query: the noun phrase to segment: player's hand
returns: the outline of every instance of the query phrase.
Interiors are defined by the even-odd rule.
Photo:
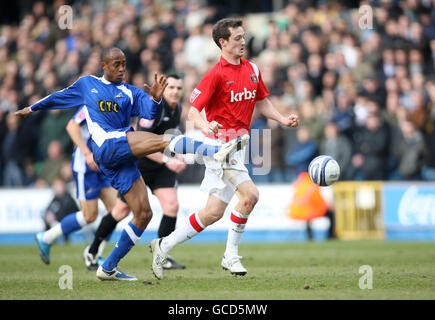
[[[211,123],[210,121],[206,127],[202,129],[203,133],[204,133],[207,135],[213,135],[218,132],[219,129],[224,127],[216,121],[211,121]]]
[[[158,80],[158,77],[156,72],[154,78],[154,83],[151,88],[148,84],[144,84],[144,86],[148,92],[153,98],[154,100],[158,102],[160,101],[164,91],[168,84],[167,81],[166,77],[162,74]]]
[[[285,118],[283,119],[282,124],[289,127],[297,127],[299,123],[299,119],[297,115],[293,114],[292,114]]]
[[[91,152],[90,152],[85,155],[85,159],[87,164],[91,169],[92,170],[97,172],[99,171],[99,167],[98,166],[95,162],[93,157],[93,153]]]
[[[24,108],[15,112],[14,113],[15,116],[22,117],[26,117],[32,113],[32,111],[30,111],[30,107],[25,107],[27,108]]]
[[[176,173],[179,173],[186,169],[186,164],[184,161],[177,158],[171,158],[166,164],[167,168]]]

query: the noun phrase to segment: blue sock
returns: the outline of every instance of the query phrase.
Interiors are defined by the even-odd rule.
[[[120,238],[112,251],[105,261],[102,266],[103,269],[109,271],[113,270],[117,266],[119,262],[131,249],[140,238],[143,232],[144,231],[133,225],[134,224],[130,221],[124,229],[121,234]]]
[[[73,232],[81,229],[86,223],[82,212],[80,210],[79,212],[73,213],[66,216],[60,222],[63,235],[67,235]]]
[[[205,156],[213,157],[213,155],[219,151],[220,147],[203,143],[203,142],[187,137],[183,135],[179,135],[171,138],[169,146],[169,150],[176,153],[183,154],[199,154]]]

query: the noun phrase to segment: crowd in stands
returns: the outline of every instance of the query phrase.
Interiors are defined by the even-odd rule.
[[[270,160],[270,174],[253,176],[255,182],[293,182],[301,171],[305,171],[311,159],[320,154],[332,155],[341,166],[341,180],[435,180],[435,0],[390,0],[360,1],[359,6],[351,8],[342,1],[282,0],[283,7],[269,12],[243,15],[247,50],[246,58],[256,62],[261,71],[263,80],[271,93],[270,98],[282,114],[297,113],[301,119],[299,129],[284,128],[254,112],[252,128],[269,133],[270,139],[261,139],[263,152],[252,156],[250,170]],[[184,80],[183,124],[189,107],[190,94],[203,75],[219,60],[220,52],[211,37],[212,25],[220,18],[237,16],[205,1],[193,0],[160,1],[142,0],[73,2],[73,28],[61,29],[59,23],[65,13],[58,8],[68,3],[62,0],[55,0],[51,6],[36,1],[30,12],[23,15],[17,24],[0,25],[0,187],[42,186],[49,186],[59,176],[70,179],[69,160],[74,147],[64,128],[75,110],[40,112],[22,120],[14,117],[12,112],[30,105],[49,94],[68,86],[81,76],[92,74],[101,76],[101,53],[103,48],[117,46],[126,53],[128,74],[126,81],[142,89],[144,83],[152,83],[154,73],[179,74]],[[204,167],[192,164],[180,178],[180,183],[201,182]],[[368,5],[373,15],[362,15],[359,7]]]

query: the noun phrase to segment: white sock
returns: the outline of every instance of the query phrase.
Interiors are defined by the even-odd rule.
[[[175,230],[169,235],[163,238],[160,244],[160,248],[164,253],[168,253],[174,246],[187,240],[195,236],[205,228],[203,224],[199,218],[198,213],[193,213],[189,218],[185,225]]]
[[[106,245],[107,241],[105,240],[103,240],[100,244],[98,250],[98,256],[102,256],[104,251],[104,249]]]
[[[45,232],[44,233],[42,237],[42,241],[46,243],[51,244],[59,237],[63,234],[61,226],[61,223],[59,223],[57,224]]]
[[[231,256],[238,255],[238,246],[241,240],[242,236],[244,232],[248,217],[248,215],[244,215],[240,213],[235,210],[233,210],[231,214],[231,218],[226,247],[225,253],[224,254],[226,257]]]

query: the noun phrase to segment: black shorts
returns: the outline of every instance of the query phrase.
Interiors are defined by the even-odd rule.
[[[145,183],[149,188],[153,191],[160,188],[173,188],[177,187],[178,182],[176,173],[170,170],[166,166],[162,166],[152,170],[140,170]],[[122,194],[118,192],[118,197],[124,202],[126,202]]]

